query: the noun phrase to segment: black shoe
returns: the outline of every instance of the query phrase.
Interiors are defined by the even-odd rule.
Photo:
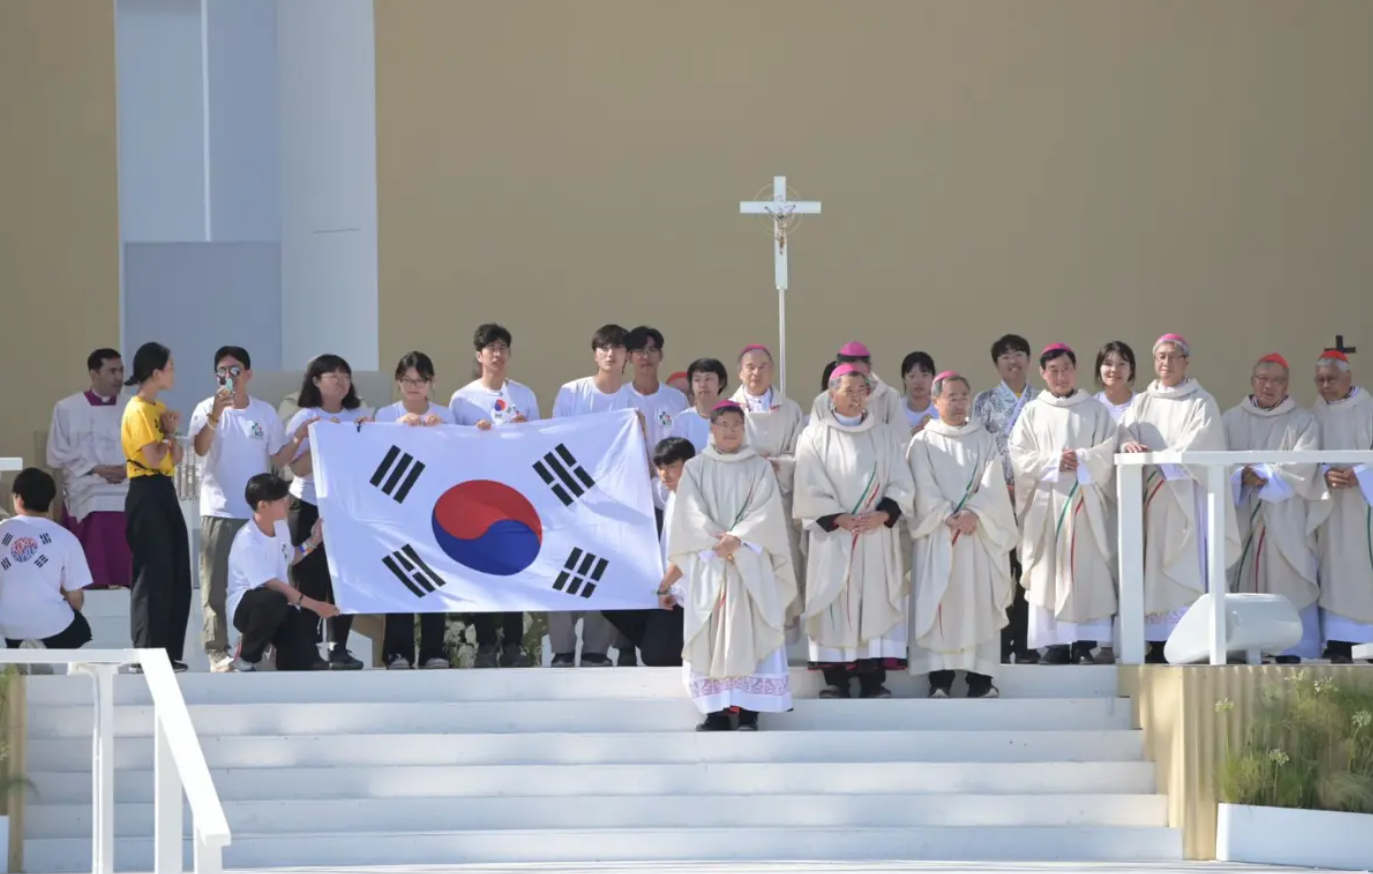
[[[860,697],[864,699],[888,699],[892,697],[892,692],[883,685],[879,684],[870,688],[865,688],[860,691]]]
[[[604,654],[588,653],[583,652],[580,659],[580,666],[585,667],[608,667],[613,665],[612,661]]]
[[[723,711],[718,711],[707,715],[703,721],[696,726],[696,731],[701,732],[708,732],[729,731],[733,729],[733,724],[728,714]]]
[[[994,699],[999,698],[999,690],[993,685],[989,683],[985,686],[974,688],[970,686],[967,696],[970,699]]]
[[[498,647],[494,644],[486,644],[478,647],[474,662],[474,668],[496,668],[498,663]]]
[[[1016,664],[1027,665],[1036,665],[1041,664],[1041,659],[1039,653],[1035,650],[1028,650],[1016,655]]]
[[[332,647],[329,656],[329,669],[335,671],[350,670],[360,670],[364,667],[363,662],[353,656],[345,647]]]
[[[173,671],[178,673],[188,672],[188,665],[183,662],[175,660],[171,660],[171,666]]]
[[[1081,665],[1092,665],[1096,663],[1095,659],[1092,653],[1096,646],[1095,641],[1079,641],[1073,644],[1070,653],[1070,660],[1072,664]]]
[[[570,668],[575,666],[576,662],[574,653],[556,653],[553,658],[550,666],[556,668]]]
[[[516,644],[511,644],[504,647],[501,654],[500,661],[500,666],[503,667],[523,668],[531,666],[531,661],[524,648]]]
[[[1301,663],[1301,658],[1297,656],[1285,655],[1279,655],[1274,658],[1274,663],[1281,665],[1296,665]]]
[[[950,687],[932,685],[929,690],[928,695],[929,699],[946,699],[952,696]]]
[[[743,732],[757,732],[759,727],[758,722],[759,713],[741,708],[738,714],[738,723],[737,730]]]
[[[638,667],[638,660],[635,650],[630,646],[624,649],[618,650],[617,655],[616,665],[620,667]]]
[[[1044,655],[1040,658],[1039,663],[1043,665],[1065,665],[1070,664],[1071,660],[1070,651],[1068,645],[1054,645],[1046,648]]]
[[[819,698],[824,699],[847,699],[851,698],[850,685],[847,683],[841,686],[836,685],[823,688],[819,693]]]
[[[304,669],[311,671],[326,671],[331,669],[330,662],[321,657],[316,649],[313,659]]]
[[[1147,649],[1145,659],[1145,664],[1167,664],[1167,660],[1164,652],[1164,644],[1157,642],[1151,642],[1147,644]]]

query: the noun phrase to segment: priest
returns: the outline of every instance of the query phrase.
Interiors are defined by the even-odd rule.
[[[1012,595],[1009,555],[1017,539],[1015,516],[1004,480],[1002,457],[994,436],[970,416],[971,392],[967,379],[949,370],[935,378],[930,391],[939,412],[909,444],[906,460],[916,487],[915,512],[910,524],[913,542],[910,673],[929,675],[931,698],[948,698],[957,670],[965,670],[969,699],[998,697],[992,678],[1000,663],[1001,637]]]
[[[770,350],[764,345],[754,344],[745,347],[739,357],[739,372],[740,386],[731,399],[745,411],[748,445],[758,454],[769,461],[776,475],[791,545],[792,566],[798,589],[798,598],[788,608],[788,621],[798,616],[803,606],[804,591],[803,564],[799,549],[800,529],[792,520],[792,513],[796,446],[804,426],[802,410],[798,404],[782,395],[774,383],[775,366]]]
[[[1336,465],[1323,468],[1323,481],[1330,491],[1330,514],[1317,529],[1320,589],[1319,606],[1327,656],[1335,663],[1351,663],[1353,646],[1373,642],[1373,512],[1373,473],[1361,465]],[[1324,450],[1367,450],[1373,447],[1373,399],[1366,390],[1353,385],[1353,375],[1345,352],[1327,349],[1317,362],[1316,383],[1320,397],[1314,407]]]
[[[835,366],[849,365],[869,378],[872,388],[866,412],[883,425],[903,425],[906,421],[904,395],[872,373],[872,354],[863,343],[855,341],[846,344],[836,353]],[[815,418],[829,402],[829,390],[825,389],[814,399],[811,414]]]
[[[1044,649],[1042,664],[1094,664],[1098,642],[1102,645],[1101,661],[1113,660],[1112,620],[1117,610],[1110,504],[1118,429],[1108,409],[1077,387],[1076,355],[1065,343],[1046,346],[1039,358],[1040,375],[1048,388],[1026,404],[1011,431],[1008,447],[1013,469],[1016,510],[1021,526],[1018,551],[1028,606],[1027,644],[1030,649]]]
[[[875,383],[859,366],[848,362],[833,369],[824,403],[818,407],[797,446],[793,516],[803,523],[807,544],[807,584],[804,618],[809,644],[809,666],[823,671],[827,687],[820,693],[823,698],[850,698],[852,677],[857,677],[862,698],[891,697],[884,684],[886,669],[907,667],[906,603],[909,591],[897,525],[911,512],[914,486],[900,437],[908,432],[885,425],[866,408]]]
[[[1318,605],[1319,590],[1315,530],[1332,506],[1317,464],[1260,463],[1236,468],[1230,478],[1242,551],[1231,571],[1231,591],[1283,595],[1300,611],[1304,636],[1296,646],[1276,658],[1282,664],[1322,655]],[[1227,443],[1231,451],[1314,451],[1320,449],[1320,429],[1314,413],[1299,407],[1288,394],[1290,375],[1287,359],[1277,353],[1263,356],[1251,370],[1251,394],[1222,416]]]
[[[109,347],[93,351],[87,359],[89,388],[59,401],[54,408],[46,449],[48,467],[62,471],[64,496],[63,525],[75,534],[82,545],[94,582],[92,588],[129,587],[132,577],[132,559],[125,532],[124,508],[128,486],[120,435],[121,422],[127,397],[119,397],[126,371],[119,352]]]
[[[1207,580],[1207,552],[1206,468],[1166,464],[1146,467],[1143,502],[1146,639],[1151,645],[1145,661],[1164,663],[1163,645],[1189,606],[1212,586],[1224,588],[1225,580]],[[1151,353],[1157,379],[1136,396],[1120,422],[1123,452],[1194,451],[1226,451],[1227,443],[1220,411],[1213,397],[1188,373],[1190,347],[1182,336],[1170,332],[1158,338]],[[1226,513],[1225,551],[1227,567],[1237,561],[1241,548],[1234,513]]]
[[[782,512],[781,494],[771,464],[746,443],[745,414],[739,404],[724,400],[711,411],[711,438],[705,450],[686,464],[674,498],[667,547],[669,563],[682,571],[678,592],[672,596],[684,606],[683,651],[689,694],[705,718],[697,730],[714,731],[731,729],[757,730],[758,712],[786,712],[792,708],[784,629],[786,609],[796,597],[787,521]]]

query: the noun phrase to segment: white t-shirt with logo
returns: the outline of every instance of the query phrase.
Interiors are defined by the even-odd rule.
[[[685,438],[692,443],[698,453],[702,452],[709,443],[710,433],[710,419],[692,408],[679,413],[675,418],[671,429],[670,436]]]
[[[681,391],[665,384],[660,384],[658,390],[652,394],[641,394],[630,384],[636,408],[644,415],[647,446],[650,455],[661,440],[670,435],[674,417],[689,407],[686,397]]]
[[[90,586],[92,578],[81,544],[71,532],[46,517],[16,516],[0,522],[0,637],[16,640],[39,640],[59,634],[73,622],[74,611],[62,594],[62,590],[73,591]]]
[[[345,409],[335,413],[330,413],[318,408],[301,409],[291,418],[286,430],[293,434],[307,421],[313,418],[319,418],[319,427],[327,427],[326,423],[349,424],[368,415],[370,411],[364,405],[352,410]],[[295,476],[290,485],[290,494],[300,500],[313,504],[317,503],[313,473],[309,476]],[[310,441],[307,437],[298,448],[293,459],[298,459],[310,450]]]
[[[903,404],[902,408],[905,413],[909,426],[913,429],[917,427],[923,422],[930,420],[939,420],[937,408],[931,403],[925,410],[918,413],[910,409],[907,404]]]
[[[508,424],[517,416],[522,414],[527,421],[535,421],[541,418],[537,397],[533,391],[523,384],[507,379],[499,390],[489,389],[478,379],[459,389],[451,396],[450,405],[456,424],[471,427],[484,420],[489,421],[495,426]]]
[[[618,391],[608,394],[600,390],[596,385],[593,377],[585,377],[565,384],[559,391],[553,407],[553,417],[558,418],[629,409],[637,409],[636,402],[637,395],[628,383],[623,384]]]
[[[383,424],[395,423],[408,414],[402,401],[387,406],[377,410],[373,421]],[[431,402],[424,416],[435,415],[442,419],[444,424],[455,424],[453,415],[449,408],[437,405]]]
[[[231,545],[228,562],[227,603],[227,618],[231,624],[244,593],[264,585],[271,580],[286,582],[293,548],[287,524],[283,521],[275,523],[273,535],[264,534],[255,521],[250,521],[236,533]]]
[[[203,462],[200,492],[200,515],[207,517],[246,519],[252,515],[244,497],[244,489],[251,476],[272,471],[270,457],[280,451],[287,441],[286,432],[275,410],[263,401],[251,397],[244,409],[226,408],[221,413],[218,428]],[[192,439],[207,426],[214,402],[213,396],[201,402],[193,412],[188,431]]]

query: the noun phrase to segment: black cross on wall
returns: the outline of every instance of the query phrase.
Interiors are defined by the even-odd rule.
[[[1357,351],[1356,347],[1344,345],[1344,337],[1340,334],[1336,334],[1335,343],[1332,348],[1337,351],[1347,354],[1353,354]]]

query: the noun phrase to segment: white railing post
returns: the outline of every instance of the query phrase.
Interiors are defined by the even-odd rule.
[[[181,779],[176,765],[167,731],[161,720],[156,717],[156,705],[154,705],[155,757],[154,762],[155,802],[154,860],[155,874],[182,874],[184,867],[183,811]]]
[[[78,663],[73,665],[75,670],[90,675],[95,682],[94,699],[95,705],[92,754],[93,805],[92,828],[92,874],[114,874],[114,743],[115,739],[114,696],[114,678],[118,666],[114,664]]]
[[[1212,595],[1210,663],[1214,665],[1226,665],[1228,660],[1226,619],[1226,594],[1228,590],[1226,554],[1226,519],[1229,495],[1227,467],[1218,463],[1207,466],[1207,547],[1206,551],[1207,569],[1207,591]]]
[[[222,874],[222,854],[219,848],[210,845],[196,830],[193,837],[194,874]]]
[[[1134,465],[1117,465],[1117,493],[1119,605],[1121,636],[1119,643],[1119,657],[1122,664],[1143,664],[1145,655],[1143,516],[1142,468]]]

